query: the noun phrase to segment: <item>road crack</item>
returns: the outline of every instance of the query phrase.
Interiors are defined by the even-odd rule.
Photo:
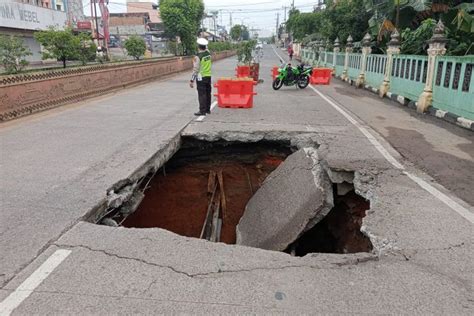
[[[217,271],[215,271],[192,273],[180,270],[170,265],[166,265],[148,261],[140,258],[125,256],[113,253],[100,249],[96,249],[82,245],[70,245],[54,244],[54,246],[65,248],[79,248],[94,252],[103,254],[107,256],[123,260],[130,260],[147,265],[170,270],[175,273],[182,275],[188,278],[200,278],[211,277],[216,275],[220,275],[234,273],[240,273],[260,271],[274,271],[290,269],[304,268],[326,270],[338,269],[347,266],[357,265],[361,263],[378,260],[378,256],[370,256],[362,258],[350,258],[342,261],[332,262],[323,262],[319,264],[310,264],[306,263],[300,264],[285,265],[277,267],[257,267],[245,269],[225,270],[221,270],[219,267]]]

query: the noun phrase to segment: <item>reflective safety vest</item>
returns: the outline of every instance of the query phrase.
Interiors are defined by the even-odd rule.
[[[200,63],[200,69],[199,73],[201,77],[211,77],[211,65],[212,65],[210,52],[207,50],[203,52],[199,52],[197,56],[199,57]]]

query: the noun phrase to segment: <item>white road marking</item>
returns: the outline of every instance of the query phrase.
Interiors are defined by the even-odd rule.
[[[396,160],[370,132],[340,107],[318,90],[312,86],[308,86],[312,89],[322,98],[354,125],[358,128],[375,147],[385,158],[388,161],[397,169],[404,170],[404,166]],[[474,223],[474,214],[442,192],[437,189],[424,180],[406,171],[402,171],[406,175],[422,188],[431,194],[471,223]]]
[[[312,86],[308,86],[312,89],[321,97],[332,106],[348,120],[360,130],[366,137],[376,148],[395,168],[403,170],[405,169],[403,165],[398,162],[376,139],[374,136],[357,121],[341,108],[338,106],[315,88]]]
[[[195,120],[196,121],[202,121],[204,120],[206,116],[204,115],[200,115],[202,116],[198,116]],[[214,109],[217,104],[217,101],[214,101],[211,105],[211,112]]]
[[[432,186],[422,179],[417,176],[404,171],[403,173],[407,175],[411,179],[424,189],[440,200],[458,213],[472,223],[474,223],[474,214],[454,201],[450,198]]]
[[[72,250],[60,249],[54,252],[46,261],[27,278],[24,282],[19,285],[17,289],[13,292],[0,303],[0,316],[6,316],[11,314],[13,310],[21,304],[54,270],[57,267],[69,256]]]

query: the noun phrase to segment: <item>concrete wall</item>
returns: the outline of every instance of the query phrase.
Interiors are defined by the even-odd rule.
[[[115,64],[107,64],[52,71],[0,77],[0,122],[12,119],[65,104],[112,92],[112,91],[143,82],[158,79],[163,76],[187,70],[192,68],[192,59],[188,57],[176,57]],[[217,60],[234,55],[236,52],[228,51],[214,54],[213,59]]]

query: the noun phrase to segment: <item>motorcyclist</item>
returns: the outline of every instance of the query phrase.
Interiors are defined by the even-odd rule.
[[[289,64],[288,62],[286,70],[287,72],[287,78],[288,82],[290,82],[294,80],[294,75],[293,68],[290,62]]]

